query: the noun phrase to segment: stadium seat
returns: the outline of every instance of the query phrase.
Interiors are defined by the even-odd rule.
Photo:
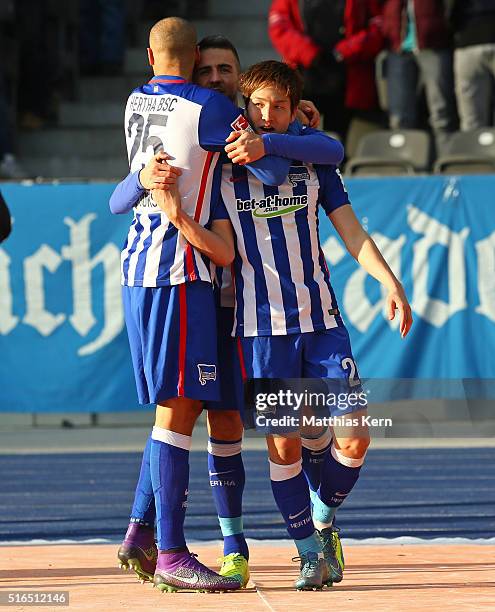
[[[416,130],[384,130],[373,132],[366,135],[359,141],[355,157],[350,160],[346,167],[346,175],[376,175],[385,176],[398,175],[409,175],[426,172],[429,166],[430,154],[430,138],[427,132]]]
[[[489,127],[463,132],[456,132],[451,138],[447,150],[447,154],[437,159],[434,168],[434,172],[438,174],[476,174],[495,173],[495,128],[487,128]]]

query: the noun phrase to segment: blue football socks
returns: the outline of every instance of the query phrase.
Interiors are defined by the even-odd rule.
[[[321,477],[321,483],[317,497],[313,498],[313,517],[317,528],[322,529],[330,526],[338,508],[345,500],[355,485],[359,477],[361,467],[364,462],[364,456],[358,459],[348,458],[332,445],[330,452],[326,457],[323,465]]]
[[[225,441],[209,438],[208,447],[208,464],[210,484],[224,541],[224,556],[234,553],[241,553],[247,560],[249,556],[248,547],[243,532],[242,509],[242,499],[245,482],[245,472],[241,453],[242,439],[234,441]]]
[[[140,473],[135,493],[134,501],[132,509],[130,522],[153,528],[156,515],[153,488],[151,480],[150,461],[150,455],[152,440],[150,435],[147,441],[143,454]]]
[[[314,527],[311,514],[311,506],[308,485],[299,461],[289,465],[279,465],[269,460],[272,491],[277,505],[285,521],[289,535],[296,541],[309,538],[308,543],[314,534]],[[317,547],[316,538],[313,545],[318,548],[312,552],[320,552],[321,548]]]
[[[321,483],[321,472],[325,458],[329,451],[331,446],[332,436],[329,428],[325,428],[318,437],[311,438],[301,436],[302,448],[302,468],[308,482],[312,500]]]
[[[187,503],[189,476],[189,451],[192,437],[154,426],[153,430],[150,457],[151,476],[156,506],[157,536],[158,547],[160,551],[185,548],[184,523]]]

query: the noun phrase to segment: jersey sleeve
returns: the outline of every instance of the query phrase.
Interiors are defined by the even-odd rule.
[[[338,208],[342,206],[350,203],[349,197],[342,179],[340,172],[335,166],[327,165],[317,165],[315,168],[320,184],[318,199],[318,203],[322,206],[326,213],[328,215]]]
[[[226,96],[213,93],[203,106],[201,110],[198,129],[199,135],[199,143],[202,148],[209,151],[223,151],[226,144],[226,140],[231,131],[236,131],[250,129],[249,123],[242,113],[240,109],[233,104]]]
[[[146,190],[141,184],[139,180],[139,170],[130,174],[117,185],[110,198],[109,203],[110,209],[113,214],[123,214],[129,212],[137,202]]]
[[[344,148],[338,140],[330,137],[321,131],[307,127],[306,128],[300,127],[299,135],[294,135],[293,123],[291,124],[292,134],[263,134],[262,138],[265,146],[265,151],[267,155],[274,155],[286,158],[299,160],[306,163],[338,165],[342,162],[344,155]]]
[[[216,220],[226,220],[230,219],[229,215],[227,210],[221,193],[219,193],[218,197],[215,203],[212,207],[210,216],[209,223]]]
[[[284,183],[289,171],[291,164],[291,160],[287,158],[271,155],[265,155],[265,156],[256,161],[246,165],[246,168],[259,180],[265,185],[278,186]]]
[[[251,127],[239,108],[233,105],[231,101],[221,94],[215,94],[204,105],[201,112],[199,124],[199,145],[206,150],[215,151],[223,151],[226,144],[226,140],[231,131],[251,130]],[[254,162],[246,165],[247,169],[259,180],[265,184],[275,186],[281,185],[285,180],[288,174],[291,162],[278,156],[266,156]]]

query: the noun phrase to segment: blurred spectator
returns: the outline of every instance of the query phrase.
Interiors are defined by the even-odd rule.
[[[111,75],[121,72],[124,61],[126,24],[126,3],[122,0],[80,0],[80,50],[81,72],[87,75]]]
[[[344,136],[347,130],[349,118],[344,102],[345,74],[343,62],[338,62],[333,52],[334,47],[342,38],[345,0],[326,1],[292,0],[273,0],[269,12],[269,35],[273,45],[286,63],[299,69],[304,78],[304,96],[316,104],[323,115],[324,128]]]
[[[54,31],[53,22],[51,18],[51,3],[37,0],[17,0],[15,4],[16,12],[16,25],[19,36],[19,75],[23,75],[18,88],[18,101],[19,123],[22,128],[31,129],[38,129],[48,122],[56,120],[56,106],[55,85],[59,77],[57,38]]]
[[[345,107],[350,110],[351,121],[346,140],[346,149],[348,157],[353,155],[357,143],[365,133],[384,126],[385,120],[384,114],[379,108],[375,77],[375,58],[383,48],[385,43],[382,30],[382,16],[383,4],[382,0],[347,0],[345,5],[344,24],[344,38],[335,45],[334,53],[338,61],[344,61],[346,72]]]
[[[455,88],[460,119],[461,129],[465,131],[494,125],[495,33],[495,0],[445,0],[448,15],[454,34],[455,51],[454,60]]]
[[[412,129],[418,127],[418,101],[417,94],[419,78],[424,83],[429,116],[429,121],[435,137],[437,152],[441,152],[447,143],[451,132],[456,129],[456,116],[452,64],[451,42],[442,0],[385,0],[384,13],[384,32],[388,39],[391,49],[387,62],[388,99],[390,128]]]
[[[10,213],[7,206],[5,200],[0,192],[0,243],[8,237],[11,231],[11,220]]]
[[[383,46],[380,18],[381,0],[341,0],[327,1],[273,0],[269,15],[269,34],[273,45],[287,63],[300,69],[304,77],[304,96],[315,102],[323,114],[324,128],[345,137],[351,116],[369,116],[378,110],[374,76],[374,58]]]
[[[0,179],[18,179],[25,178],[26,174],[19,165],[14,155],[13,128],[13,113],[11,108],[10,110],[5,87],[5,80],[0,72]]]
[[[7,179],[15,179],[24,178],[25,174],[20,167],[14,155],[14,135],[17,77],[17,43],[11,35],[15,30],[15,14],[13,2],[2,2],[0,6],[0,55],[1,59],[0,72],[0,178]]]

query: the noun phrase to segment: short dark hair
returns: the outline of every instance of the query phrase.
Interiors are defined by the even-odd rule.
[[[239,56],[237,50],[231,41],[222,35],[213,35],[202,38],[198,45],[199,51],[201,52],[207,49],[221,49],[230,50],[235,57],[240,67],[240,61]]]
[[[298,105],[302,96],[303,81],[301,76],[297,70],[291,68],[283,62],[272,60],[256,63],[240,75],[239,82],[239,89],[246,102],[246,106],[253,92],[262,87],[267,86],[273,86],[285,92],[290,101],[292,112]]]

